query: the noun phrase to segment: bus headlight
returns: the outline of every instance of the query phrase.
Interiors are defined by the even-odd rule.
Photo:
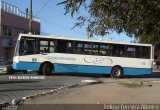
[[[15,56],[14,58],[13,56],[13,64],[20,62],[19,61],[19,56]]]

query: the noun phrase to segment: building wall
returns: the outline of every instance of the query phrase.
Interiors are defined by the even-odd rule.
[[[14,49],[18,35],[20,34],[18,33],[28,33],[29,24],[29,20],[27,16],[27,18],[13,14],[2,10],[0,12],[0,62],[1,60],[1,59],[10,60],[14,59],[13,58],[14,53]],[[40,34],[40,22],[34,21],[32,21],[32,28],[33,34]],[[11,31],[12,35],[10,36],[9,36],[5,34],[6,30],[6,28],[9,29],[7,28],[11,29]]]
[[[4,21],[2,22],[1,22],[1,26],[8,26],[12,27],[16,29],[17,28],[21,29],[28,30],[29,26],[29,19],[24,18],[10,13],[3,11],[1,11],[1,21]],[[32,23],[33,25],[32,26],[32,30],[36,32],[40,32],[40,23],[38,22],[33,21]],[[15,33],[14,34],[15,36]]]

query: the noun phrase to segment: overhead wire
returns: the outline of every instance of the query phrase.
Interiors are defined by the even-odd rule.
[[[44,9],[51,0],[48,0],[41,8],[35,15],[36,18],[40,12]]]
[[[52,0],[47,0],[47,2],[45,2],[45,4],[40,8],[40,10],[35,14],[36,17],[39,15],[40,12],[42,12],[42,10],[46,7],[49,9],[50,8],[50,9],[53,9],[53,7],[50,6],[50,5],[47,3],[52,2],[53,3]],[[43,18],[45,20],[43,22],[47,23],[48,24],[51,25],[51,23],[58,26],[61,29],[63,28],[64,29],[65,26],[66,28],[71,28],[64,25],[63,26],[59,24],[55,23],[52,21],[49,22],[49,20]],[[57,10],[59,13],[58,14],[60,14],[61,15],[60,13],[63,13],[64,16],[64,13],[56,9],[53,10]],[[71,30],[73,33],[77,34],[77,31]],[[85,34],[81,32],[78,32],[79,34]],[[42,2],[42,0],[40,0],[41,1],[41,3],[44,3],[44,2]],[[59,2],[57,1],[57,3]],[[57,12],[56,12],[57,13]],[[47,21],[48,21],[48,22]]]

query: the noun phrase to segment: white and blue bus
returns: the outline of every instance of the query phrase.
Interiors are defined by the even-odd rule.
[[[67,72],[80,73],[103,74],[111,74],[112,77],[118,78],[124,75],[136,75],[151,74],[152,72],[153,52],[153,48],[151,44],[126,43],[103,41],[89,40],[83,39],[67,38],[56,36],[48,36],[36,35],[24,34],[20,34],[18,38],[15,50],[15,54],[13,60],[13,68],[16,70],[29,70],[36,71],[40,74],[49,75],[53,73],[60,73]]]

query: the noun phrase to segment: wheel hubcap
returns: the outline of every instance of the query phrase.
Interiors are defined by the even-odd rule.
[[[117,69],[113,71],[113,72],[115,76],[119,76],[121,73],[121,71]]]
[[[46,69],[46,73],[50,73],[51,70],[50,67],[47,67]]]

